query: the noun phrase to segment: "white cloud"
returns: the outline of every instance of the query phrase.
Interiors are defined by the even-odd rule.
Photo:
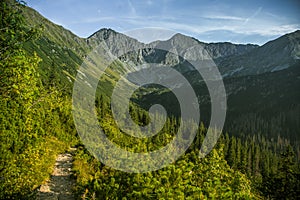
[[[247,24],[249,21],[250,20],[254,18],[262,11],[262,7],[259,7],[251,16],[246,19],[245,18],[244,24]]]
[[[243,10],[235,10],[232,13],[225,9],[222,10],[210,9],[206,11],[201,10],[196,12],[183,11],[178,14],[168,11],[164,11],[165,3],[161,5],[162,12],[159,14],[150,15],[146,13],[136,11],[140,11],[139,6],[135,4],[130,0],[126,0],[125,7],[128,11],[125,13],[117,13],[113,15],[101,17],[92,17],[79,21],[74,22],[73,24],[90,23],[95,23],[99,22],[102,26],[111,24],[113,27],[122,26],[122,31],[133,29],[149,27],[156,27],[173,30],[188,35],[194,36],[205,34],[210,38],[210,33],[213,41],[214,33],[220,33],[220,31],[231,33],[240,37],[252,36],[265,39],[272,38],[300,29],[300,24],[291,24],[283,18],[281,18],[271,13],[269,13],[262,7],[258,7],[251,12]],[[154,4],[152,0],[143,1],[143,6],[148,5],[153,5]],[[152,38],[148,39],[143,36],[145,38],[139,38],[144,42],[152,41]],[[154,36],[158,39],[168,37],[164,35]]]
[[[132,0],[128,0],[128,5],[130,9],[130,15],[135,16],[136,16],[136,10],[131,1]]]
[[[215,20],[229,20],[244,21],[245,19],[245,18],[233,16],[225,15],[213,15],[211,16],[206,16],[202,18],[205,18]]]
[[[144,21],[136,19],[127,19],[126,22],[133,24],[139,27],[143,25],[147,27],[151,26],[160,27],[177,31],[182,33],[195,35],[213,31],[228,31],[244,35],[251,35],[272,36],[276,36],[285,34],[300,29],[300,24],[282,24],[284,25],[271,24],[267,22],[263,22],[259,24],[255,22],[250,25],[249,24],[246,26],[240,23],[230,23],[226,24],[226,23],[222,26],[216,23],[205,23],[201,25],[197,25],[193,24],[176,22],[166,21],[155,21],[148,20],[146,24]]]
[[[264,29],[257,30],[253,30],[252,33],[256,33],[261,35],[264,36],[272,36],[281,35],[295,31],[300,29],[300,24],[285,24],[287,25],[271,26],[267,27]]]

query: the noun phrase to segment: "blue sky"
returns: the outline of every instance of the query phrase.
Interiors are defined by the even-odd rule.
[[[45,17],[53,22],[61,25],[70,30],[77,35],[81,37],[87,37],[102,28],[111,28],[119,32],[125,32],[134,29],[139,29],[147,27],[154,27],[168,29],[191,36],[205,42],[215,42],[226,41],[236,43],[248,43],[263,44],[284,34],[300,29],[300,1],[296,0],[255,0],[249,1],[239,0],[237,1],[219,0],[132,0],[39,0],[26,0],[27,4],[38,11]]]

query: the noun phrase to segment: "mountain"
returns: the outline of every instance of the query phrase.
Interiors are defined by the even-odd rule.
[[[156,41],[145,45],[134,39],[109,29],[101,29],[88,38],[89,43],[94,46],[103,41],[107,44],[110,50],[114,53],[118,49],[125,49],[134,47],[148,49],[147,51],[143,51],[141,55],[131,56],[131,59],[137,61],[138,64],[149,63],[151,62],[163,64],[171,64],[173,65],[180,64],[180,58],[174,54],[189,55],[194,55],[193,59],[213,59],[217,65],[223,77],[261,74],[267,72],[272,72],[284,69],[299,63],[300,55],[300,31],[296,31],[269,42],[261,46],[249,44],[245,45],[228,43],[229,42],[219,43],[204,43],[181,34],[177,34],[168,40],[166,41]],[[192,70],[187,65],[185,69],[181,68],[181,72],[186,72]],[[169,49],[169,52],[163,52],[159,49]],[[192,48],[196,45],[198,49]]]
[[[291,143],[298,143],[300,140],[298,133],[300,129],[300,93],[298,89],[300,82],[300,65],[297,64],[285,69],[279,71],[263,73],[258,75],[252,75],[242,76],[224,79],[225,86],[228,98],[228,107],[225,128],[230,132],[241,133],[260,134],[276,139],[279,135],[291,139]]]
[[[118,79],[120,73],[126,71],[133,74],[140,70],[137,66],[149,63],[165,64],[172,65],[188,79],[199,96],[202,120],[207,122],[210,114],[210,100],[207,89],[201,78],[188,63],[182,62],[183,60],[178,54],[189,57],[195,60],[200,59],[213,59],[223,76],[228,99],[228,107],[226,128],[231,132],[255,133],[258,129],[264,134],[273,136],[280,135],[299,140],[295,132],[300,130],[297,112],[299,108],[299,93],[296,89],[299,85],[300,31],[288,34],[261,46],[249,44],[215,43],[205,43],[178,33],[166,41],[156,41],[149,44],[144,44],[135,39],[110,29],[101,29],[87,38],[81,38],[60,26],[54,24],[30,8],[26,8],[26,16],[28,23],[33,26],[43,24],[44,30],[38,40],[28,42],[25,46],[26,50],[31,53],[36,52],[43,60],[40,64],[39,70],[43,81],[47,84],[54,84],[71,94],[73,82],[79,67],[89,52],[101,43],[105,43],[106,47],[114,54],[121,55],[114,66],[106,74],[105,81],[100,82],[104,87],[98,91],[108,96]],[[176,115],[176,102],[172,101],[170,92],[157,87],[148,87],[135,94],[132,99],[136,103],[146,109],[155,101],[163,104]],[[136,52],[129,52],[125,54],[119,50],[133,49],[140,49]],[[165,52],[162,47],[169,50]],[[196,44],[197,48],[192,46]]]
[[[42,24],[43,28],[41,36],[37,41],[29,43],[25,48],[30,52],[36,51],[42,57],[43,62],[57,67],[57,71],[60,71],[67,62],[70,67],[66,67],[68,70],[76,68],[80,65],[85,55],[86,55],[101,42],[104,41],[112,52],[122,48],[132,47],[141,48],[151,48],[147,51],[143,51],[139,62],[145,62],[145,57],[149,58],[151,54],[156,54],[156,47],[164,46],[174,50],[178,52],[184,50],[184,55],[191,54],[196,50],[191,48],[191,44],[185,43],[192,38],[179,34],[175,35],[167,41],[156,41],[146,45],[134,39],[110,29],[101,29],[87,38],[81,38],[61,26],[55,24],[43,17],[33,9],[26,7],[25,17],[28,24],[33,26]],[[269,42],[262,46],[249,44],[245,45],[239,44],[233,44],[228,42],[218,43],[203,43],[193,38],[195,42],[206,50],[209,55],[203,55],[203,52],[197,52],[197,56],[202,58],[208,56],[213,59],[218,66],[223,76],[249,75],[281,70],[293,65],[299,62],[300,54],[300,31],[297,31],[283,36],[275,40]],[[159,62],[165,62],[169,54],[159,56]],[[146,62],[152,61],[148,59]],[[66,62],[60,61],[65,60]]]
[[[213,58],[223,76],[228,100],[227,116],[225,126],[225,130],[231,133],[260,134],[267,136],[270,138],[276,138],[280,135],[291,139],[293,144],[298,142],[300,138],[296,133],[300,130],[299,113],[300,94],[297,89],[299,86],[300,68],[298,56],[299,52],[299,31],[283,36],[262,46],[248,45],[236,45],[227,43],[215,44],[206,44],[195,40],[191,40],[186,36],[177,34],[167,41],[157,41],[145,46],[146,51],[134,56],[130,55],[131,60],[136,61],[140,66],[144,63],[153,63],[173,65],[177,69],[190,81],[199,98],[201,114],[201,119],[208,124],[210,113],[210,98],[205,84],[201,81],[201,77],[190,65],[185,63],[175,54],[180,54],[185,57],[189,57],[194,60],[208,59]],[[172,93],[164,88],[148,87],[135,96],[133,96],[133,101],[142,107],[147,110],[154,103],[162,104],[168,112],[178,116],[179,106]],[[177,77],[167,77],[157,74],[157,78],[168,78],[176,81]],[[133,71],[129,77],[133,77],[138,76],[139,71]],[[126,38],[127,40],[126,44],[132,44],[130,38]],[[193,48],[200,43],[200,48]],[[160,49],[169,49],[169,51],[163,51]],[[216,48],[218,53],[213,54]],[[227,64],[234,61],[232,65]],[[244,69],[243,66],[249,66]],[[282,65],[286,67],[277,67]]]
[[[299,30],[292,33],[283,36],[275,40],[271,41],[256,49],[248,52],[242,55],[235,56],[225,60],[218,64],[221,66],[219,67],[224,76],[231,76],[252,75],[259,74],[267,72],[272,72],[277,71],[288,68],[300,62],[300,32]]]
[[[131,61],[135,61],[136,64],[151,63],[170,64],[174,65],[179,64],[182,59],[174,55],[192,55],[197,56],[192,59],[213,59],[216,63],[220,63],[222,61],[226,58],[233,56],[242,55],[258,47],[258,45],[246,44],[248,45],[238,44],[233,44],[228,42],[220,43],[204,43],[197,40],[193,38],[180,34],[176,34],[167,41],[155,41],[149,44],[144,44],[135,39],[129,37],[123,34],[114,31],[110,29],[101,29],[95,33],[90,36],[87,40],[88,44],[95,48],[98,45],[102,42],[106,44],[109,50],[114,54],[121,49],[133,49],[133,47],[136,49],[144,49],[141,51],[139,51],[134,54],[130,54]],[[126,55],[122,57],[123,61],[127,61]],[[188,71],[188,69],[182,69],[182,71]],[[192,48],[196,45],[198,49]],[[167,49],[170,51],[162,51]]]

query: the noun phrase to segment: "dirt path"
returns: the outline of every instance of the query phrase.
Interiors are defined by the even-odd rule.
[[[71,172],[72,167],[73,157],[72,152],[73,154],[76,149],[71,148],[70,152],[58,155],[54,168],[54,170],[51,176],[51,179],[41,186],[38,192],[37,196],[37,200],[73,200],[76,198],[75,197],[72,192],[72,189],[75,183],[75,180],[71,178],[72,170]]]

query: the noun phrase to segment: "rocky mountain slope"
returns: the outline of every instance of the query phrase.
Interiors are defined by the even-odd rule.
[[[177,34],[168,40],[166,41],[157,41],[153,42],[148,45],[145,45],[134,39],[122,34],[116,32],[110,29],[101,29],[88,38],[88,42],[93,47],[103,41],[107,44],[109,48],[113,53],[120,49],[129,49],[133,47],[137,48],[142,48],[146,49],[136,56],[130,58],[141,64],[144,62],[166,63],[175,65],[180,63],[178,56],[174,57],[174,54],[189,55],[194,54],[195,58],[193,59],[213,59],[223,76],[235,76],[261,74],[261,73],[278,71],[289,67],[299,62],[300,56],[300,30],[283,36],[275,40],[269,42],[261,46],[249,44],[245,45],[228,43],[229,42],[219,43],[204,43],[181,34]],[[193,45],[199,45],[202,49],[194,49]],[[161,49],[170,49],[170,52],[165,52],[159,51]],[[152,55],[156,57],[151,59]]]
[[[300,62],[300,32],[299,30],[292,33],[283,36],[275,40],[269,42],[264,45],[246,53],[242,55],[238,55],[225,60],[219,63],[220,69],[223,73],[224,76],[236,76],[249,75],[262,74],[260,73],[279,71],[290,67]]]

